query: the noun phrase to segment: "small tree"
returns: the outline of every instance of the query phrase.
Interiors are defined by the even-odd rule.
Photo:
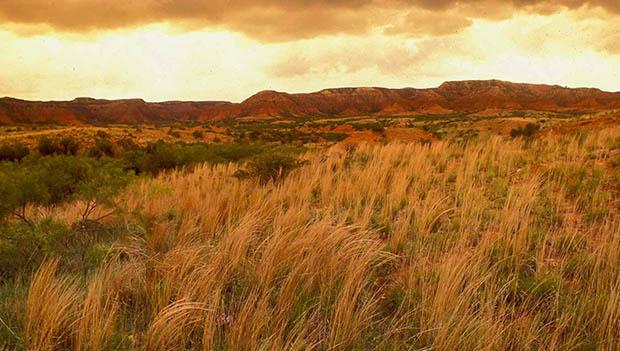
[[[53,207],[68,200],[75,195],[81,184],[93,176],[93,170],[91,165],[85,158],[65,156],[58,156],[53,158],[38,160],[30,169],[36,171],[40,176],[39,181],[46,187],[49,194],[49,199],[45,206]]]
[[[48,203],[51,197],[45,184],[41,181],[44,176],[39,169],[21,169],[14,168],[3,171],[5,172],[0,171],[0,200],[0,220],[4,219],[8,215],[12,215],[18,218],[30,226],[33,226],[31,221],[27,216],[26,211],[27,205],[43,205]]]
[[[0,219],[4,219],[8,215],[13,215],[32,227],[32,222],[27,216],[26,209],[28,205],[47,207],[53,207],[74,200],[82,200],[86,205],[82,212],[82,220],[88,220],[95,210],[104,206],[112,207],[112,200],[115,194],[130,181],[131,176],[124,171],[119,163],[115,161],[105,162],[77,157],[60,156],[39,160],[35,163],[20,167],[11,167],[0,170]]]
[[[102,207],[106,207],[115,208],[113,200],[119,190],[123,188],[127,185],[131,178],[118,164],[110,162],[103,165],[103,166],[93,170],[86,181],[79,184],[76,194],[76,198],[84,202],[85,206],[81,213],[81,217],[82,221],[87,221],[96,210]],[[100,220],[114,213],[114,209],[112,211],[97,218],[95,220]]]

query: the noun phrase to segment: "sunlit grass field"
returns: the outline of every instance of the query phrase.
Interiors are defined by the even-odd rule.
[[[4,269],[14,272],[0,284],[0,349],[52,350],[620,350],[620,128],[592,132],[527,138],[487,137],[458,142],[364,144],[309,151],[301,156],[303,165],[274,180],[235,177],[240,164],[203,165],[136,180],[114,200],[118,211],[98,222],[80,221],[81,203],[75,202],[41,212],[33,229],[9,220],[0,247]],[[34,250],[27,242],[9,244],[10,232],[28,233],[42,240],[43,254],[33,271],[7,265]]]

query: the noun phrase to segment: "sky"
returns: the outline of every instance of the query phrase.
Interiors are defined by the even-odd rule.
[[[33,100],[70,100],[76,97],[117,98],[142,98],[148,101],[181,100],[224,100],[238,102],[261,90],[309,92],[332,87],[366,86],[427,88],[452,80],[495,79],[576,87],[596,87],[610,91],[620,91],[620,0],[198,0],[0,0],[0,95]]]

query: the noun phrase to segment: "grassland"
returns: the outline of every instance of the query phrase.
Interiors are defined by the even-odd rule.
[[[617,350],[620,346],[620,128],[614,126],[594,131],[586,129],[565,133],[542,133],[534,138],[515,138],[479,133],[412,143],[366,143],[308,150],[288,176],[267,180],[235,177],[244,164],[218,162],[136,179],[114,199],[115,214],[97,222],[80,220],[84,203],[77,201],[45,209],[31,207],[25,210],[36,220],[32,227],[10,218],[1,228],[0,343],[10,349],[45,350],[563,350]],[[262,132],[265,127],[234,125],[235,133]]]

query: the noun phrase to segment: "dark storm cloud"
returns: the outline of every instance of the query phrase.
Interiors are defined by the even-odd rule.
[[[86,0],[1,0],[0,5],[0,21],[22,24],[47,24],[56,30],[72,32],[82,32],[132,27],[153,23],[167,22],[185,29],[211,27],[240,32],[262,41],[281,41],[303,39],[332,34],[356,34],[365,33],[374,28],[379,28],[390,34],[417,35],[439,35],[455,33],[469,26],[472,19],[483,18],[497,19],[510,17],[514,11],[520,10],[548,14],[565,8],[600,7],[612,13],[620,12],[620,0],[553,0],[549,1],[533,0],[299,0]]]

